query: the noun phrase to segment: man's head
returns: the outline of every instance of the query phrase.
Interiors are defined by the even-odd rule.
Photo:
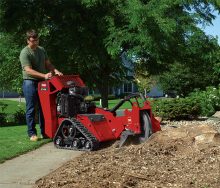
[[[33,49],[37,47],[39,43],[38,33],[34,30],[33,29],[28,31],[27,30],[26,34],[28,46]]]

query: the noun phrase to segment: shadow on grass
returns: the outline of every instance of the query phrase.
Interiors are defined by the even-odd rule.
[[[2,127],[13,127],[26,126],[25,124],[16,124],[12,122],[11,123],[7,123],[7,124],[0,125],[0,129]]]

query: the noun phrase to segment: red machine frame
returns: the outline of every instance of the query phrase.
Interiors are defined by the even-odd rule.
[[[114,140],[119,139],[123,131],[128,130],[132,131],[134,135],[141,134],[142,129],[141,128],[140,117],[140,113],[144,111],[149,115],[152,127],[152,133],[161,130],[160,124],[154,117],[152,113],[149,101],[145,100],[141,107],[139,103],[136,99],[136,102],[132,102],[132,110],[127,109],[123,110],[122,116],[117,116],[116,111],[124,101],[119,104],[115,108],[111,110],[95,107],[92,113],[97,114],[103,115],[102,120],[97,121],[93,121],[93,119],[89,118],[87,114],[78,114],[74,117],[86,127],[89,132],[100,142],[110,140]],[[54,76],[52,79],[40,82],[38,86],[38,90],[42,108],[45,120],[45,134],[50,138],[54,138],[57,130],[62,123],[66,119],[63,117],[59,117],[57,111],[56,97],[58,92],[69,87],[67,83],[69,81],[74,81],[78,87],[85,87],[85,85],[78,75],[66,75],[64,76]],[[130,100],[129,98],[122,100]]]

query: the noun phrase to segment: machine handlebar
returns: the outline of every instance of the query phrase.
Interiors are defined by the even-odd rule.
[[[146,99],[143,95],[142,93],[133,93],[127,96],[123,99],[111,109],[108,111],[113,112],[114,112],[118,109],[127,101],[129,101],[132,105],[132,102],[130,100],[133,98],[135,98],[138,104],[137,98],[140,97],[144,102]]]

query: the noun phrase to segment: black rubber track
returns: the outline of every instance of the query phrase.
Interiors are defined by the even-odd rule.
[[[69,121],[83,136],[86,142],[88,141],[91,145],[92,146],[88,149],[84,147],[78,148],[73,147],[72,144],[70,144],[73,140],[77,138],[77,136],[73,138],[74,137],[63,138],[62,131],[62,126],[64,126],[64,124],[62,122],[58,129],[53,140],[54,142],[55,147],[59,148],[60,149],[65,149],[81,151],[90,151],[97,150],[99,147],[99,141],[90,133],[86,127],[74,118],[68,119],[70,118],[66,118],[63,122],[65,121]],[[56,141],[59,137],[61,140],[60,145],[56,144]]]

